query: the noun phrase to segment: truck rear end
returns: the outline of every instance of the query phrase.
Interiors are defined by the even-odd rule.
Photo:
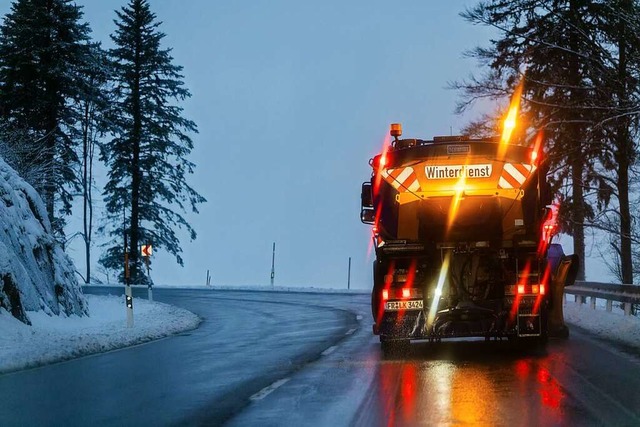
[[[461,137],[436,137],[432,140],[398,139],[397,132],[395,143],[371,160],[372,172],[371,180],[363,184],[361,220],[371,225],[376,256],[373,267],[372,311],[374,333],[379,335],[384,349],[418,339],[438,341],[444,338],[463,337],[506,338],[540,344],[546,341],[552,268],[547,260],[547,247],[556,228],[554,210],[544,168],[540,165],[541,150],[539,146],[530,147],[500,143],[497,139],[473,139]]]

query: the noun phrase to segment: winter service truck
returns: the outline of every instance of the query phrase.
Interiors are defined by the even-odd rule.
[[[549,317],[555,286],[564,286],[572,258],[562,256],[561,249],[550,241],[557,231],[557,208],[552,202],[540,138],[531,146],[506,143],[497,138],[478,139],[459,136],[440,136],[431,140],[401,139],[402,130],[400,124],[391,124],[391,135],[394,139],[382,152],[371,159],[372,174],[370,180],[361,185],[361,221],[372,226],[374,254],[371,302],[374,334],[379,335],[383,352],[404,348],[412,340],[440,341],[445,338],[464,337],[483,337],[487,340],[504,338],[526,344],[545,345],[549,331]]]

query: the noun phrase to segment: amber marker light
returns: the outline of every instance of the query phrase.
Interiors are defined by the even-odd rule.
[[[402,134],[402,125],[399,123],[392,123],[390,126],[390,135],[396,138],[400,137]]]

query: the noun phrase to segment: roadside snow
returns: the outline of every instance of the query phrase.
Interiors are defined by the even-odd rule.
[[[90,316],[49,316],[41,311],[28,313],[32,326],[20,322],[4,309],[0,309],[0,373],[38,366],[90,354],[112,350],[164,337],[197,327],[201,320],[198,316],[186,310],[166,304],[135,298],[134,328],[126,328],[126,312],[123,297],[86,295]]]
[[[86,295],[91,316],[49,316],[41,311],[28,313],[33,325],[29,326],[19,321],[4,309],[0,308],[0,373],[38,366],[90,354],[108,351],[157,339],[197,327],[201,320],[198,316],[186,310],[166,304],[135,298],[134,329],[126,328],[126,313],[122,296],[104,296]],[[611,314],[599,306],[595,311],[587,304],[565,302],[564,307],[565,321],[570,325],[579,326],[602,338],[619,342],[640,349],[640,318],[633,316],[624,316],[622,310],[616,308]],[[228,290],[325,293],[363,293],[358,290],[282,287],[247,287],[208,287],[213,290]]]
[[[594,310],[590,308],[589,304],[583,304],[572,302],[565,302],[563,310],[565,321],[569,326],[574,325],[587,330],[597,336],[606,339],[620,342],[638,349],[640,349],[640,318],[633,316],[625,316],[621,309],[614,308],[612,312],[608,312],[603,308],[599,306]]]

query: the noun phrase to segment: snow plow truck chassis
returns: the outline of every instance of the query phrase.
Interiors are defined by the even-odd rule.
[[[551,238],[555,234],[557,209],[551,205],[552,199],[539,146],[530,147],[500,143],[498,139],[474,139],[463,137],[436,137],[432,140],[398,139],[401,133],[400,125],[392,125],[393,144],[369,161],[373,170],[370,181],[363,183],[361,197],[361,221],[371,225],[376,258],[373,264],[373,287],[371,296],[374,334],[378,334],[384,351],[419,340],[439,341],[446,338],[465,337],[504,338],[537,345],[545,344],[548,336],[548,321],[554,262],[548,257]]]

